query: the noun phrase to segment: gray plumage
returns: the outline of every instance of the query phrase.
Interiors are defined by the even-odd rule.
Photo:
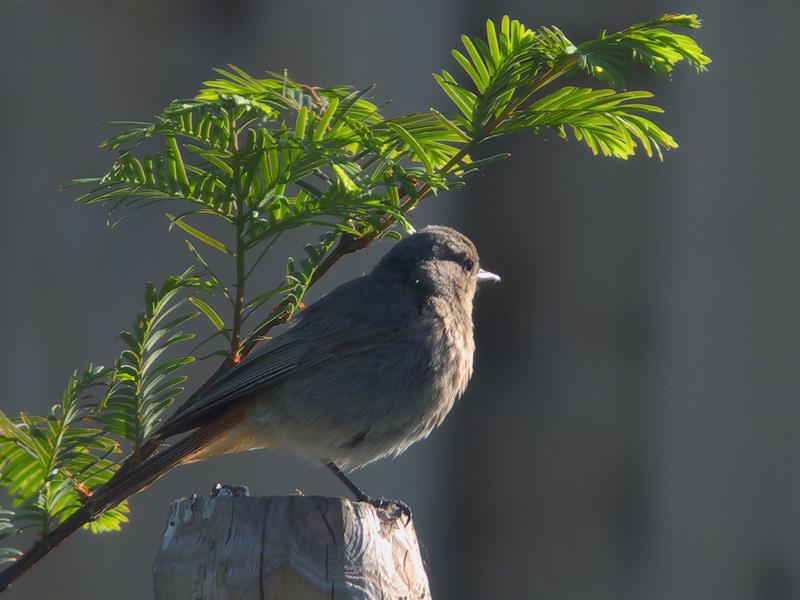
[[[370,498],[341,473],[340,469],[352,470],[385,456],[398,454],[437,428],[464,391],[472,373],[473,344],[472,303],[478,281],[499,281],[499,276],[480,270],[476,248],[467,237],[448,227],[430,226],[396,244],[369,274],[343,284],[300,313],[296,323],[216,381],[197,398],[184,404],[150,437],[138,455],[133,455],[85,506],[87,514],[98,515],[141,490],[178,464],[201,460],[221,454],[270,447],[284,447],[305,458],[327,463],[359,499],[382,505],[383,500]],[[167,448],[160,447],[163,441],[178,434],[186,434]],[[62,531],[71,531],[85,522],[77,519]]]
[[[215,384],[198,401],[182,409],[161,428],[160,435],[167,436],[202,427],[236,410],[236,421],[183,461],[201,460],[218,454],[268,447],[284,447],[305,458],[333,462],[345,469],[357,468],[384,456],[398,454],[438,426],[464,391],[471,375],[474,346],[472,318],[473,296],[481,273],[476,248],[466,236],[448,227],[428,227],[396,244],[369,274],[347,282],[301,312],[297,323],[244,361]]]

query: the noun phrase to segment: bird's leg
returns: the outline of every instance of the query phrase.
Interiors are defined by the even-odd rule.
[[[404,502],[396,500],[391,500],[384,498],[373,498],[360,489],[334,462],[329,462],[325,464],[344,484],[353,494],[357,502],[365,502],[379,509],[395,508],[407,518],[410,523],[412,515],[410,507]]]
[[[327,462],[326,465],[344,484],[353,494],[357,501],[362,501],[369,502],[370,497],[357,486],[334,462]]]

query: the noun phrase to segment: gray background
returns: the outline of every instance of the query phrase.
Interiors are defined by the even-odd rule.
[[[637,84],[655,89],[667,112],[662,121],[682,145],[664,161],[594,159],[584,146],[523,136],[502,143],[515,156],[473,178],[466,190],[431,199],[412,218],[417,225],[436,222],[458,226],[476,240],[485,264],[505,276],[502,286],[480,293],[476,311],[478,354],[471,389],[439,432],[398,459],[359,471],[354,478],[375,494],[404,498],[413,506],[436,598],[659,599],[784,599],[800,597],[799,426],[800,294],[797,183],[797,3],[708,0],[694,3],[564,0],[558,2],[216,1],[76,2],[0,0],[0,170],[3,194],[0,242],[4,288],[0,301],[3,334],[0,408],[43,411],[57,400],[69,371],[90,361],[108,363],[120,347],[114,337],[140,309],[142,284],[176,272],[186,261],[178,235],[168,234],[158,211],[145,212],[109,231],[102,210],[78,209],[59,188],[68,178],[99,173],[111,158],[96,148],[108,120],[148,118],[174,97],[190,96],[212,67],[230,62],[254,71],[288,67],[296,78],[313,84],[377,84],[376,97],[395,100],[390,113],[446,106],[429,73],[453,65],[448,53],[462,31],[479,32],[484,18],[509,13],[530,25],[556,23],[576,41],[669,11],[699,11],[706,23],[698,39],[716,61],[702,78],[682,68],[669,86],[646,77]],[[15,586],[8,599],[149,597],[150,567],[171,499],[207,489],[216,481],[249,484],[255,494],[344,493],[330,474],[276,451],[220,459],[176,471],[133,500],[132,524],[121,534],[96,537],[79,533]],[[370,267],[387,244],[341,262],[311,297]]]

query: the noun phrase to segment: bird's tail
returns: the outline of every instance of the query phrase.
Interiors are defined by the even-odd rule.
[[[141,463],[124,470],[124,465],[119,473],[119,477],[115,476],[86,501],[86,506],[93,509],[95,518],[107,510],[119,504],[147,487],[171,469],[183,463],[223,433],[227,427],[227,423],[220,422],[202,428],[188,435],[175,444],[155,454]]]
[[[14,581],[37,563],[60,543],[82,526],[96,519],[106,511],[118,505],[148,486],[168,471],[184,462],[224,432],[230,424],[224,419],[219,419],[217,423],[213,423],[191,433],[172,446],[156,453],[140,462],[143,458],[132,457],[125,461],[112,479],[86,499],[81,507],[55,528],[36,541],[33,546],[0,574],[0,593],[8,588]],[[150,454],[158,445],[158,440],[152,440],[147,444]]]

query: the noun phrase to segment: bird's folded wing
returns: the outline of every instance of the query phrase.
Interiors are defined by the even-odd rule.
[[[167,437],[200,427],[235,405],[237,401],[274,386],[286,378],[324,363],[354,354],[369,352],[401,334],[397,328],[358,335],[351,330],[345,335],[336,335],[331,331],[316,339],[309,339],[304,336],[294,335],[292,331],[279,337],[258,352],[224,375],[194,402],[183,406],[158,429],[157,436]]]

